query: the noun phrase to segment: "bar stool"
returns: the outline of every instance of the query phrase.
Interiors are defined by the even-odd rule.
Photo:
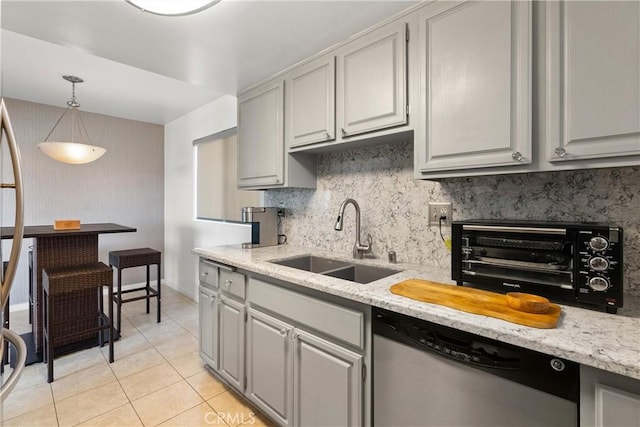
[[[157,323],[161,323],[161,252],[150,248],[139,248],[135,249],[114,251],[109,252],[109,264],[117,269],[117,289],[113,296],[113,300],[117,306],[117,332],[121,333],[121,307],[123,303],[146,299],[146,314],[150,313],[150,298],[157,298]],[[121,286],[121,273],[124,268],[146,266],[146,286],[130,289],[123,291]],[[157,265],[157,290],[150,287],[150,265]],[[142,290],[146,291],[146,295],[125,299],[121,296],[126,293],[140,291]]]
[[[48,383],[53,382],[54,352],[55,341],[64,339],[94,331],[98,332],[100,346],[104,346],[103,330],[108,329],[109,349],[109,363],[114,362],[114,331],[112,319],[113,315],[113,276],[112,269],[100,261],[74,266],[44,268],[42,282],[43,290],[43,346],[44,358],[47,362],[48,368]],[[72,293],[90,289],[96,289],[99,295],[99,306],[95,314],[88,315],[86,319],[97,317],[99,326],[84,329],[63,335],[57,336],[60,325],[72,322],[77,325],[82,323],[77,317],[71,321],[59,321],[54,318],[56,299],[66,296]],[[107,287],[109,300],[108,317],[103,313],[103,287]]]

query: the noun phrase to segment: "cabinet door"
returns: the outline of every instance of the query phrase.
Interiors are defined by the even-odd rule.
[[[291,425],[291,420],[293,399],[292,388],[292,356],[290,336],[292,326],[254,309],[248,308],[247,335],[247,387],[246,394],[257,406],[281,425]]]
[[[200,285],[199,292],[199,338],[200,356],[207,364],[215,370],[218,370],[218,316],[217,293],[214,291]]]
[[[294,413],[295,425],[306,426],[358,426],[362,424],[363,406],[362,388],[363,356],[313,335],[295,329],[294,334]]]
[[[383,28],[346,45],[338,54],[338,119],[342,138],[399,125],[407,124],[407,56],[406,23],[398,23]]]
[[[633,155],[640,155],[640,4],[636,1],[562,1],[546,3],[547,55],[547,158],[551,161],[559,161]]]
[[[415,141],[417,165],[421,172],[438,171],[531,163],[531,30],[532,14],[530,1],[483,1],[479,2],[436,2],[421,11],[419,17],[419,34],[421,97],[420,131]]]
[[[328,57],[323,57],[302,66],[290,72],[286,81],[285,124],[286,128],[285,134],[288,148],[296,147],[335,139],[335,57],[332,55]]]
[[[284,151],[283,104],[284,85],[282,80],[277,80],[265,84],[239,97],[238,102],[238,187],[268,186],[283,184],[284,168]]]
[[[219,310],[220,321],[219,364],[219,372],[226,380],[240,391],[244,391],[244,338],[245,324],[244,319],[245,313],[245,309],[244,305],[237,302],[221,296]]]
[[[595,384],[595,427],[602,427],[640,426],[640,395],[631,393],[618,389],[600,384]]]

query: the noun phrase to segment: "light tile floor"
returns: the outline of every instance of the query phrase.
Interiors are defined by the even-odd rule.
[[[122,316],[122,338],[115,343],[115,362],[108,364],[108,347],[96,347],[56,358],[54,368],[55,381],[49,385],[46,381],[46,364],[40,363],[26,367],[18,384],[3,404],[1,425],[6,426],[187,426],[265,426],[273,424],[204,369],[198,353],[198,307],[195,303],[164,285],[161,324],[156,323],[156,303],[152,300],[151,313],[146,314],[144,300],[124,304]],[[30,332],[27,311],[11,313],[11,329],[19,333]]]

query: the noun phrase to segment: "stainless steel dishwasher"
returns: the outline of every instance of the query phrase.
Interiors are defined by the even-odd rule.
[[[578,426],[579,367],[576,363],[385,310],[375,308],[373,324],[374,402],[374,426],[489,426],[494,427],[509,426],[563,426]]]

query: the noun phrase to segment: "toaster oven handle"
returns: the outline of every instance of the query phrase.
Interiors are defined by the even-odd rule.
[[[496,232],[519,233],[543,234],[552,235],[566,235],[567,232],[566,229],[552,228],[521,227],[497,226],[473,225],[463,225],[463,230],[476,231],[489,231]]]

